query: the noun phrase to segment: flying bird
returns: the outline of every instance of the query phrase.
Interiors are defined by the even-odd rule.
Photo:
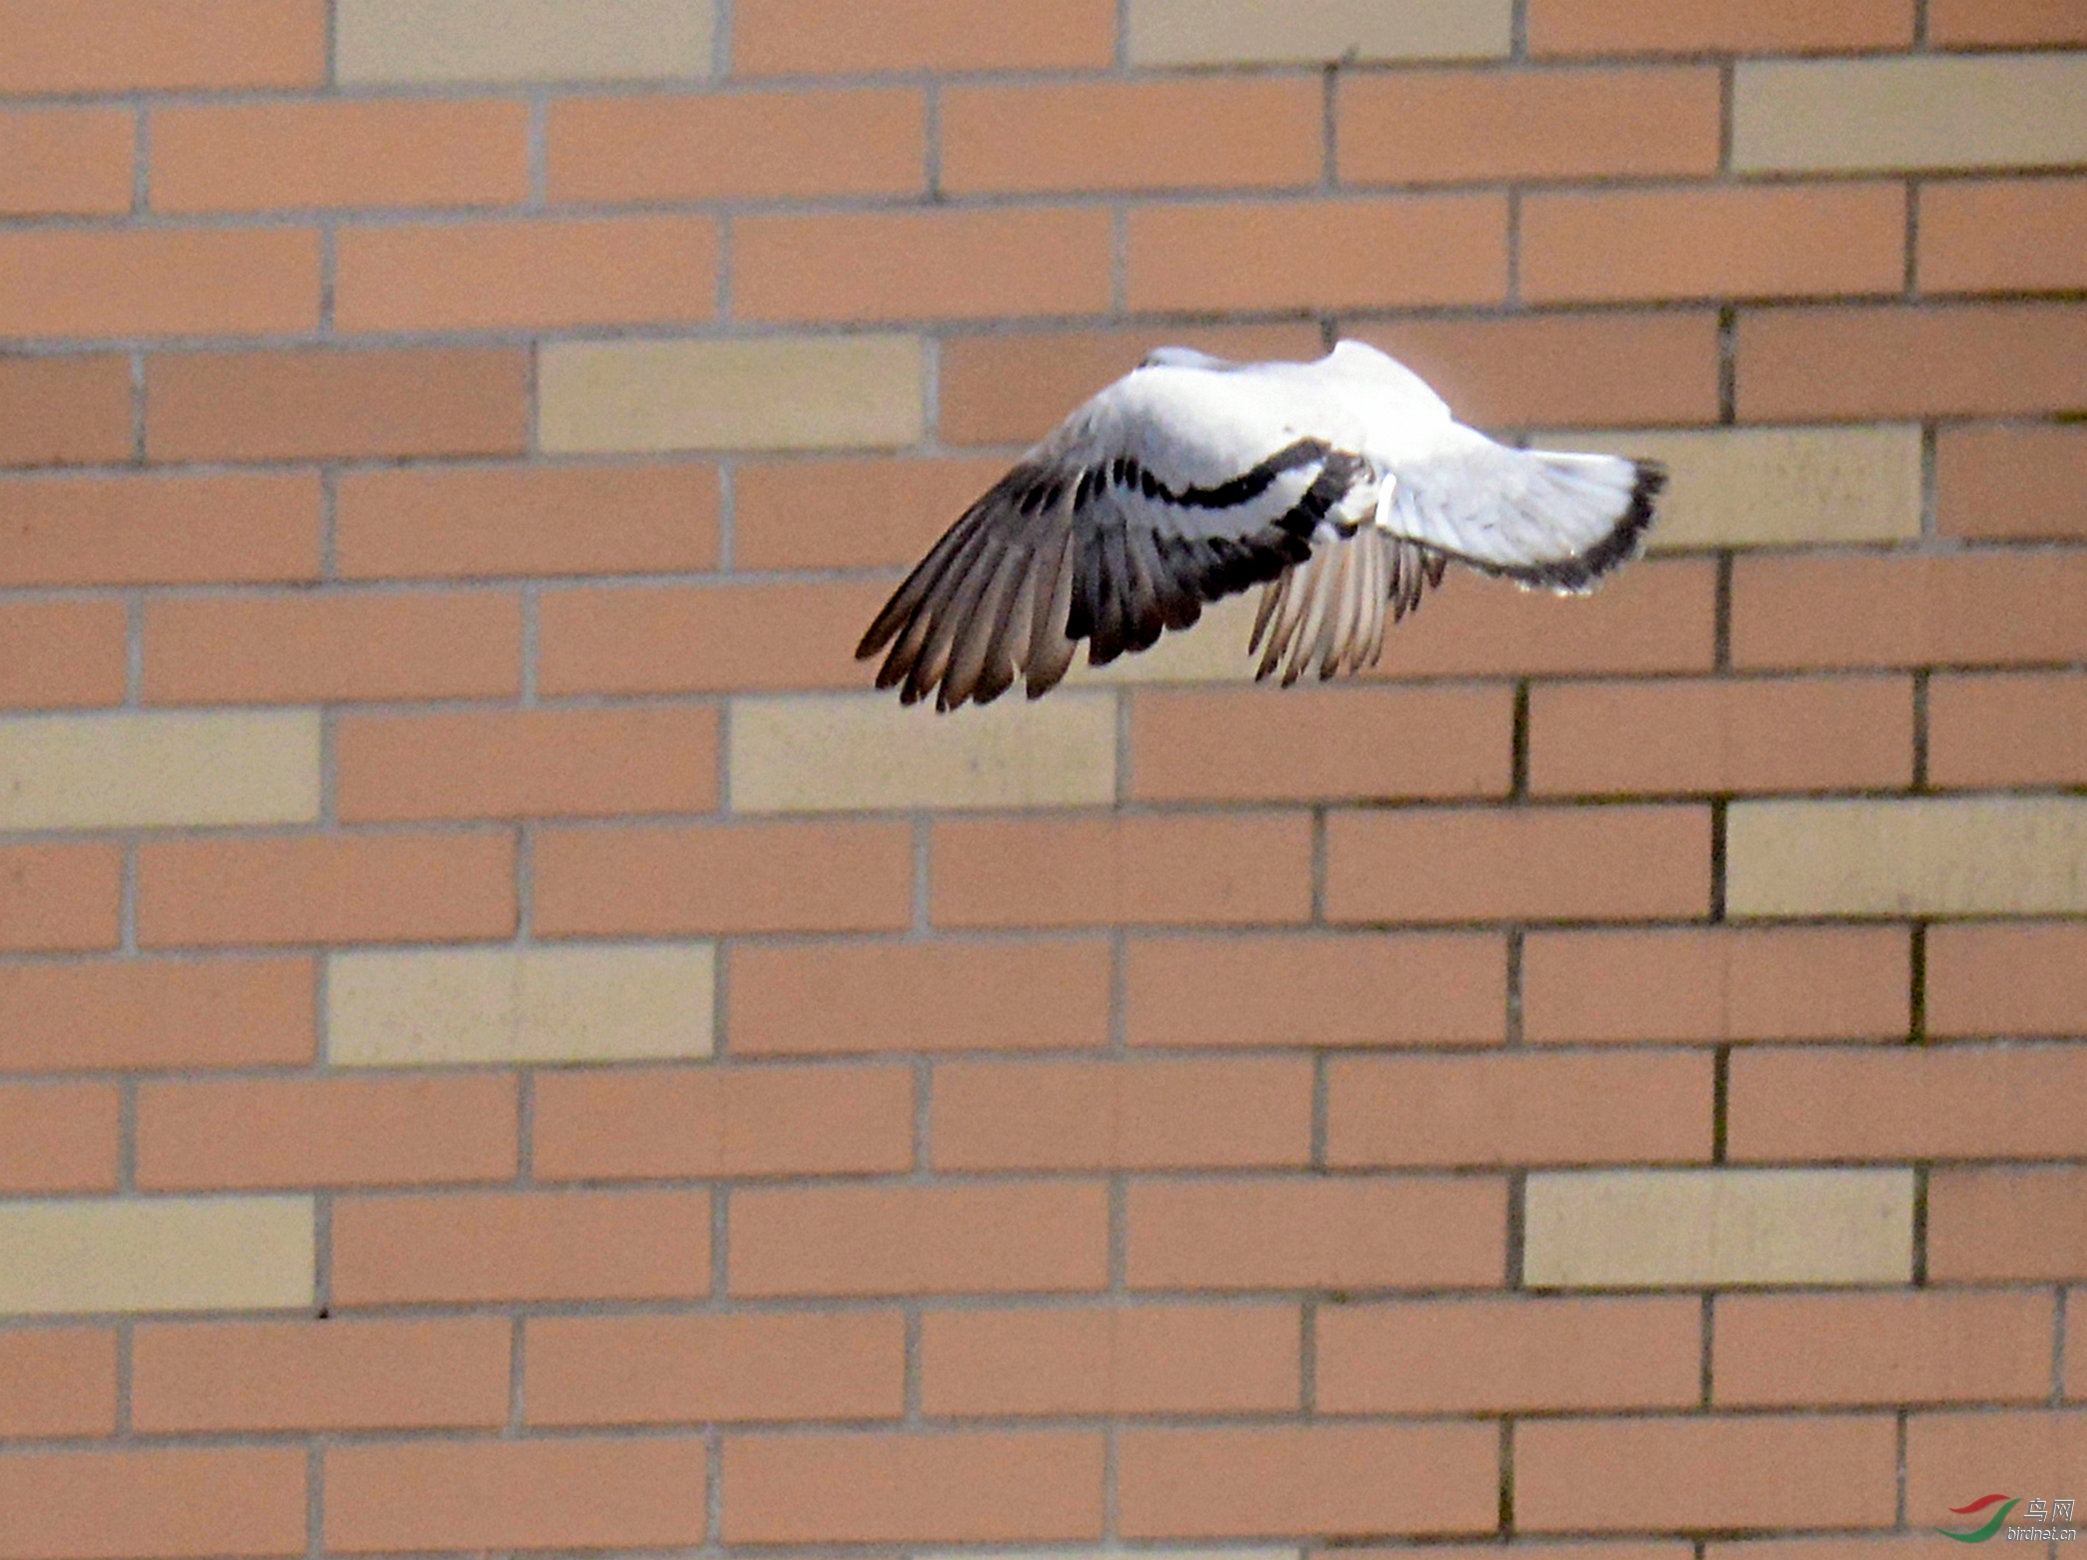
[[[995,700],[1021,676],[1034,699],[1062,680],[1082,639],[1097,667],[1195,624],[1205,604],[1258,585],[1264,588],[1248,651],[1259,650],[1258,678],[1347,675],[1379,660],[1387,623],[1401,620],[1453,562],[1534,587],[1580,594],[1635,552],[1666,474],[1658,463],[1606,455],[1510,449],[1455,421],[1447,404],[1414,372],[1365,343],[1345,339],[1317,362],[1232,362],[1184,347],[1163,347],[1073,412],[960,517],[901,584],[861,639],[858,659],[887,652],[875,682],[911,704],[934,694],[939,710]]]

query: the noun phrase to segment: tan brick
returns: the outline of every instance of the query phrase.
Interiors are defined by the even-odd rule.
[[[1967,1524],[1946,1515],[1946,1508],[1964,1501],[1971,1491],[2023,1489],[2041,1494],[2073,1493],[2082,1466],[2087,1466],[2087,1413],[2075,1412],[1972,1412],[1916,1414],[1908,1419],[1905,1446],[1905,1505],[1910,1521],[1945,1520],[1960,1531]],[[2020,1506],[2010,1514],[2010,1525],[2034,1525]]]
[[[19,950],[77,950],[114,948],[120,940],[122,849],[113,843],[0,846],[0,948]]]
[[[934,1167],[944,1171],[1210,1168],[1305,1165],[1311,1154],[1311,1069],[1304,1059],[1259,1059],[1140,1062],[951,1063],[935,1070],[929,1138]]]
[[[1700,53],[1706,52],[1777,53],[1903,48],[1913,41],[1913,9],[1908,0],[1845,0],[1823,7],[1806,0],[1751,0],[1739,6],[1712,0],[1531,0],[1528,16],[1529,47],[1533,54]]]
[[[1903,1039],[1909,1026],[1909,940],[1902,928],[1805,927],[1533,932],[1525,942],[1522,986],[1525,1037],[1536,1042],[1678,1041],[1696,1042]]]
[[[905,1405],[905,1323],[896,1310],[817,1315],[538,1317],[527,1322],[527,1418],[538,1425],[671,1423],[774,1420],[898,1418]]]
[[[2057,54],[1954,56],[1936,54],[1896,59],[1742,62],[1735,68],[1732,164],[1737,171],[1810,171],[1870,169],[2052,166],[2087,160],[2087,122],[2075,109],[2087,85],[2087,59]]]
[[[1923,292],[2002,290],[2044,291],[2077,290],[2087,286],[2087,179],[2007,179],[1988,181],[1935,181],[1922,189],[1918,234],[1917,279]]]
[[[11,337],[138,337],[246,335],[309,331],[319,324],[320,253],[317,233],[309,229],[127,229],[30,227],[0,233],[0,331]]]
[[[120,1560],[147,1555],[173,1560],[201,1560],[205,1557],[293,1555],[307,1542],[307,1455],[301,1447],[146,1448],[32,1451],[0,1458],[0,1507],[9,1511],[6,1560]]]
[[[2087,911],[2087,804],[2069,797],[1736,802],[1727,817],[1727,909],[1735,916],[1802,915],[1864,915],[1875,916],[2076,913]]]
[[[1474,1298],[1321,1306],[1317,1321],[1317,1407],[1321,1413],[1469,1413],[1520,1409],[1557,1410],[1693,1406],[1700,1397],[1702,1311],[1694,1297]]]
[[[707,77],[711,70],[713,7],[700,0],[420,0],[341,0],[337,14],[336,74],[342,84],[498,81],[664,80]]]
[[[0,1203],[0,1314],[167,1311],[301,1307],[311,1303],[314,1283],[314,1217],[311,1197],[161,1198],[116,1201],[76,1200]]]
[[[2077,1167],[2006,1167],[1989,1169],[1937,1169],[1931,1177],[1929,1192],[1928,1262],[1930,1278],[1937,1282],[2019,1281],[2087,1278],[2087,1172]]]
[[[1498,1521],[1498,1446],[1491,1425],[1328,1425],[1193,1429],[1129,1429],[1119,1432],[1119,1525],[1126,1536],[1199,1538],[1300,1533],[1492,1532]]]
[[[170,1069],[309,1065],[314,1053],[314,960],[281,958],[142,959],[22,962],[0,965],[0,1068],[38,1072],[125,1068]]]
[[[1913,424],[1895,424],[1872,427],[1804,428],[1765,427],[1633,432],[1544,431],[1531,438],[1537,446],[1614,453],[1663,462],[1671,475],[1646,542],[1653,552],[1706,548],[1912,540],[1921,534],[1922,489],[1920,430]]]
[[[713,949],[706,943],[641,947],[539,947],[336,953],[330,957],[327,999],[329,1059],[338,1066],[439,1065],[475,1062],[593,1061],[705,1056],[711,1052]]]
[[[309,581],[319,576],[321,492],[311,476],[270,473],[154,474],[17,478],[0,482],[0,537],[6,544],[0,579],[11,585],[165,584],[249,581]]]
[[[1949,426],[1938,431],[1936,453],[1937,525],[1944,534],[1968,537],[2044,537],[2087,538],[2087,427],[2063,424]]]
[[[1274,0],[1131,0],[1128,17],[1130,59],[1141,67],[1243,63],[1331,63],[1345,60],[1486,58],[1506,55],[1510,51],[1511,8],[1501,0],[1413,0],[1391,8],[1365,0],[1324,0],[1303,12]]]
[[[1912,1271],[1913,1176],[1910,1170],[1682,1170],[1538,1173],[1529,1177],[1526,1193],[1524,1278],[1531,1287],[1560,1288],[1774,1284],[1907,1283]]]
[[[324,81],[326,66],[326,7],[318,0],[112,0],[110,9],[90,15],[64,0],[8,0],[0,17],[10,47],[0,66],[0,92],[61,93],[317,86]]]
[[[128,354],[100,353],[58,356],[0,358],[0,466],[35,466],[128,460],[132,450],[132,397]]]
[[[136,137],[134,117],[124,108],[64,108],[0,110],[0,214],[15,216],[48,215],[122,215],[130,210]]]
[[[1942,1291],[1923,1293],[1823,1295],[1723,1295],[1716,1298],[1711,1373],[1715,1402],[1728,1406],[1851,1404],[1891,1405],[1904,1402],[2043,1400],[2050,1389],[2054,1305],[2046,1294]]]
[[[2087,679],[2075,673],[1976,675],[1938,675],[1931,680],[1929,691],[1929,782],[1943,788],[1990,786],[2072,786],[2087,783]]]
[[[1333,934],[1132,938],[1126,961],[1126,1026],[1133,1046],[1374,1046],[1392,1044],[1499,1044],[1505,1034],[1506,964],[1504,940],[1488,934]]]
[[[929,1415],[1070,1415],[1195,1414],[1294,1411],[1300,1401],[1300,1318],[1292,1306],[1156,1304],[926,1311],[921,1323],[922,1410]]]
[[[320,799],[320,731],[317,711],[136,713],[0,718],[0,829],[136,828],[304,822],[317,819]]]
[[[1114,700],[1102,694],[1063,693],[1038,703],[1011,701],[938,719],[922,709],[906,709],[888,694],[733,700],[729,734],[730,790],[733,810],[760,813],[933,807],[956,808],[1106,805],[1114,799],[1116,751]]]
[[[826,0],[743,0],[734,10],[733,67],[738,75],[821,74],[866,72],[1016,70],[1107,67],[1115,58],[1116,13],[1113,0],[855,0],[839,7]]]
[[[577,342],[550,344],[541,350],[539,395],[542,445],[551,453],[704,449],[804,449],[898,447],[915,443],[924,433],[924,348],[915,336],[871,335],[821,339],[767,338],[743,341]]]
[[[0,1437],[41,1439],[71,1436],[109,1436],[116,1428],[117,1347],[113,1328],[38,1328],[0,1333]]]
[[[119,1102],[108,1083],[56,1081],[0,1084],[0,1194],[116,1190],[120,1139]]]
[[[143,1433],[499,1427],[508,1420],[512,1324],[502,1316],[393,1320],[161,1323],[139,1327],[133,1343],[132,1416],[134,1427]]]
[[[1327,1065],[1326,1163],[1342,1167],[1398,1167],[1686,1161],[1708,1162],[1712,1146],[1712,1063],[1707,1054],[1637,1052],[1612,1054],[1429,1056],[1336,1059]]]
[[[1942,925],[1931,928],[1927,939],[1926,1020],[1930,1036],[2070,1034],[2087,1031],[2087,925],[2053,922],[2010,925]]]

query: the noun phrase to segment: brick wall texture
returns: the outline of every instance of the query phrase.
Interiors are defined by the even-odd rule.
[[[1253,1560],[1488,1543],[1571,1560],[1906,1560],[1985,1492],[2086,1501],[2087,1096],[2087,7],[2040,0],[0,0],[0,1560],[556,1553],[867,1559],[1116,1551]],[[1492,433],[1658,456],[1674,474],[1652,555],[1578,602],[1457,576],[1353,684],[1255,688],[1238,610],[1051,695],[940,719],[870,692],[852,644],[899,572],[1026,443],[1157,342],[1306,357],[1340,334],[1386,346]]]

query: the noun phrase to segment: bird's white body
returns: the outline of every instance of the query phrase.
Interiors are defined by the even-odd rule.
[[[1281,669],[1287,683],[1313,664],[1326,677],[1374,662],[1381,648],[1386,605],[1401,618],[1451,560],[1554,589],[1579,590],[1632,552],[1663,476],[1655,466],[1610,456],[1512,450],[1455,421],[1447,404],[1411,371],[1364,343],[1343,341],[1318,362],[1233,364],[1182,348],[1164,348],[1078,409],[961,518],[893,597],[862,643],[865,657],[891,644],[879,686],[902,682],[909,702],[935,688],[941,707],[996,697],[1021,671],[1035,697],[1059,680],[1080,638],[1096,663],[1151,645],[1163,629],[1188,627],[1204,603],[1258,583],[1268,585],[1254,641],[1266,644],[1261,675]]]

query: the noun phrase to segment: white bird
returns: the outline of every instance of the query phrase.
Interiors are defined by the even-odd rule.
[[[1163,347],[1076,410],[967,510],[902,583],[862,638],[858,659],[889,649],[876,681],[912,704],[934,691],[939,710],[996,699],[1021,674],[1033,699],[1059,683],[1083,638],[1094,666],[1196,623],[1204,603],[1264,584],[1249,651],[1262,650],[1257,677],[1348,674],[1378,661],[1387,619],[1399,621],[1454,561],[1531,586],[1578,594],[1634,553],[1666,474],[1656,462],[1505,447],[1454,420],[1447,404],[1412,371],[1367,344],[1343,339],[1320,361],[1235,363],[1182,347]]]

